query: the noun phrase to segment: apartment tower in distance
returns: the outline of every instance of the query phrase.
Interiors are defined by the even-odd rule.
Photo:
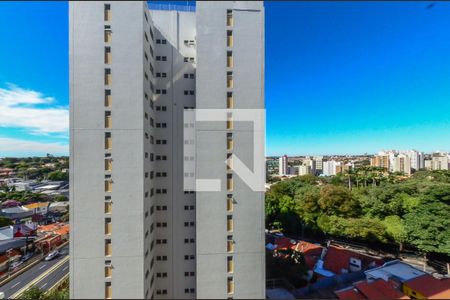
[[[197,177],[222,179],[222,191],[212,192],[185,190],[183,183],[186,173],[183,168],[184,161],[193,159],[184,155],[184,145],[191,142],[183,137],[183,114],[186,109],[264,109],[264,8],[262,2],[241,1],[219,2],[197,2],[195,7],[181,7],[133,2],[70,2],[70,136],[70,221],[72,230],[70,244],[70,298],[145,298],[149,299],[192,298],[265,298],[264,193],[253,190],[224,162],[234,153],[245,162],[253,160],[252,132],[230,121],[207,123],[196,130],[196,150],[195,165]]]

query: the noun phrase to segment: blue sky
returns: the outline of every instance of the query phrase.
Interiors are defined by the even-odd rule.
[[[427,10],[428,2],[274,2],[266,2],[266,97],[267,119],[267,155],[372,153],[384,148],[416,148],[423,151],[450,150],[450,3],[439,3]],[[44,3],[28,2],[24,3],[0,2],[0,35],[4,41],[0,52],[0,156],[68,154],[68,4],[63,2]]]

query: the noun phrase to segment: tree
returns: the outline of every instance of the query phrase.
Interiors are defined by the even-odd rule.
[[[48,179],[54,181],[68,181],[69,179],[69,174],[66,172],[57,171],[53,171],[48,174]]]
[[[26,300],[31,300],[42,299],[44,295],[44,291],[38,287],[36,286],[32,286],[21,294],[19,297],[19,299]]]
[[[440,202],[429,202],[418,207],[413,211],[405,215],[404,222],[408,241],[419,249],[425,252],[436,252],[450,255],[450,211],[448,205]]]
[[[320,198],[318,202],[319,206],[323,213],[330,215],[353,216],[358,214],[359,207],[358,203],[352,196],[351,192],[347,189],[343,187],[339,186],[329,185],[325,185],[321,190],[320,194]]]
[[[316,220],[320,213],[320,208],[318,203],[320,198],[320,188],[313,186],[304,186],[306,187],[299,188],[296,192],[294,199],[296,204],[296,210],[306,225],[316,225]]]
[[[14,224],[13,221],[12,222],[9,218],[2,216],[0,216],[0,227],[2,227],[12,225]]]
[[[399,244],[399,250],[402,251],[403,249],[403,243],[407,241],[407,235],[403,221],[399,216],[393,215],[394,216],[390,216],[386,217],[383,221],[384,226],[385,224],[387,234],[396,242]]]

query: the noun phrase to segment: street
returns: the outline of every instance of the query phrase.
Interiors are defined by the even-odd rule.
[[[22,292],[30,287],[30,286],[35,285],[44,290],[48,290],[50,288],[60,279],[69,272],[69,261],[68,259],[69,249],[68,245],[60,249],[61,255],[53,260],[40,262],[28,270],[4,285],[0,287],[0,292],[4,293],[5,298],[9,298],[18,292]]]

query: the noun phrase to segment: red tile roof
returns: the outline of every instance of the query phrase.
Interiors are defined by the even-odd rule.
[[[348,250],[344,248],[338,246],[330,245],[325,256],[324,261],[324,268],[333,272],[337,274],[341,274],[341,269],[349,269],[350,265],[350,258],[360,259],[362,264],[362,268],[365,269],[374,261],[377,266],[381,266],[384,262],[380,259],[376,258]]]
[[[424,296],[429,299],[450,299],[450,279],[445,279],[441,280],[434,277],[428,274],[423,275],[405,282],[404,284],[411,288],[413,290],[420,293]]]
[[[357,288],[363,295],[369,299],[410,299],[400,291],[394,288],[394,287],[391,283],[387,282],[382,279],[378,279],[371,282],[366,281],[362,281],[354,284],[355,288]]]
[[[303,241],[298,241],[298,242],[295,246],[291,247],[296,251],[301,252],[306,256],[309,255],[316,256],[320,256],[322,252],[323,247],[322,246],[307,242]]]
[[[356,300],[361,299],[366,299],[359,291],[352,287],[350,288],[345,290],[337,291],[335,293],[338,297],[340,299],[352,299]]]

